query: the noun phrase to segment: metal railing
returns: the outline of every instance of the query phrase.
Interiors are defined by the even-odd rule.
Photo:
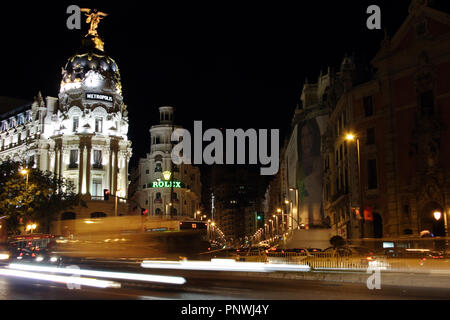
[[[395,272],[429,272],[446,273],[450,274],[450,259],[446,258],[397,258],[382,256],[371,256],[357,255],[341,256],[333,252],[302,253],[288,252],[270,252],[260,251],[261,252],[252,251],[248,252],[242,251],[236,253],[235,258],[238,261],[253,262],[260,262],[286,264],[298,264],[310,266],[312,270],[318,270],[361,271],[366,271],[369,266],[377,267],[381,270]]]

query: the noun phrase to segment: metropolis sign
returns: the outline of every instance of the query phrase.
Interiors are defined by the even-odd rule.
[[[109,95],[93,93],[86,93],[86,99],[89,100],[97,100],[109,102],[113,102],[113,97]]]

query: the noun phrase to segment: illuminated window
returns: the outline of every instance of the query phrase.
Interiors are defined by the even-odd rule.
[[[97,169],[101,169],[102,167],[102,154],[101,150],[94,150],[93,157],[94,155],[94,160],[93,167]]]
[[[75,150],[70,150],[70,157],[69,168],[77,168],[78,166],[78,150],[74,149]]]
[[[95,132],[98,133],[102,133],[103,129],[103,119],[101,118],[96,118],[95,123]]]
[[[76,132],[78,130],[79,124],[79,117],[74,117],[73,119],[73,123],[72,132]]]
[[[101,178],[94,178],[92,181],[92,196],[102,196],[103,194],[102,186],[102,182]]]

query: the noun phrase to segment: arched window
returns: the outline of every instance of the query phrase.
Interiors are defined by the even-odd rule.
[[[61,216],[61,220],[75,220],[76,218],[76,213],[72,212],[63,212]]]
[[[162,172],[162,167],[161,163],[156,163],[155,170],[155,172]]]
[[[158,162],[162,162],[162,160],[163,160],[161,155],[156,155],[155,157],[155,161]]]
[[[94,212],[90,214],[91,218],[103,218],[107,216],[106,213],[102,212]]]
[[[155,199],[157,200],[161,199],[161,193],[157,192],[159,193],[156,193]]]

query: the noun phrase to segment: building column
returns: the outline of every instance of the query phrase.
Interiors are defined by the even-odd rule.
[[[58,171],[58,175],[60,179],[62,178],[62,174],[63,158],[63,148],[61,143],[59,151],[59,157],[58,161],[59,163]]]
[[[92,148],[91,137],[90,137],[86,139],[87,156],[86,167],[86,182],[85,180],[86,186],[86,193],[90,195],[90,187],[91,185],[90,180],[91,162],[91,152]]]
[[[109,185],[110,192],[112,192],[113,187],[112,182],[113,164],[113,152],[111,148],[109,151],[109,156],[108,169]]]
[[[79,182],[78,180],[79,188],[78,193],[81,194],[82,194],[83,186],[83,176],[84,158],[84,142],[80,141],[79,150]]]

